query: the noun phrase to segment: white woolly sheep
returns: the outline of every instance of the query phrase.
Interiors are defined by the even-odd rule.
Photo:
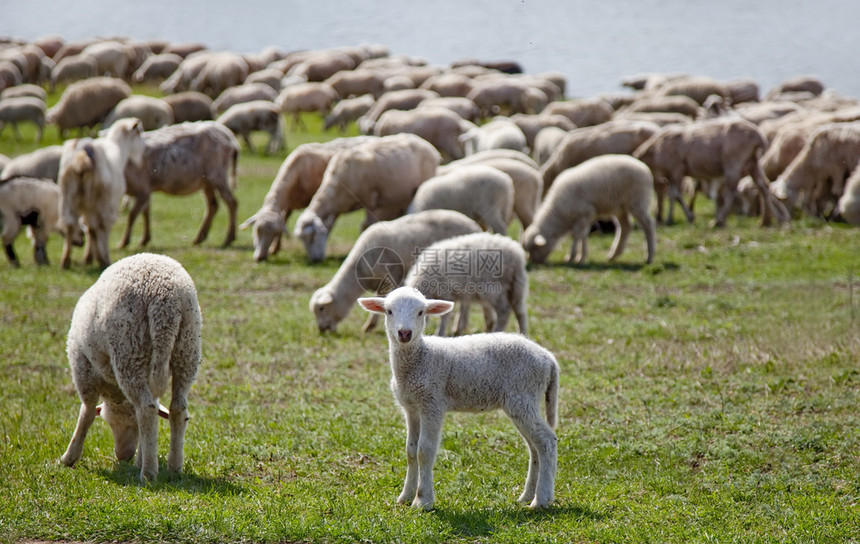
[[[363,229],[376,221],[394,219],[405,213],[418,187],[434,174],[441,160],[439,152],[427,141],[413,134],[399,134],[391,136],[380,137],[340,153],[329,163],[320,187],[307,207],[295,223],[294,234],[304,244],[310,261],[319,262],[324,258],[329,231],[339,215],[363,207],[366,211]]]
[[[343,99],[336,103],[324,120],[324,129],[328,130],[335,126],[337,126],[341,132],[345,132],[348,124],[356,121],[362,116],[366,114],[374,104],[374,99],[372,95],[368,94],[364,94],[356,97]]]
[[[293,127],[302,127],[307,128],[301,117],[301,112],[316,112],[325,116],[330,110],[333,103],[339,98],[337,93],[328,83],[318,82],[308,82],[289,86],[283,89],[278,96],[276,102],[283,113],[293,118]]]
[[[152,131],[171,124],[174,122],[172,107],[162,99],[144,95],[132,95],[118,103],[105,119],[103,123],[104,128],[109,127],[119,119],[126,118],[138,118],[143,125],[145,131]]]
[[[128,84],[118,78],[104,77],[96,77],[73,83],[66,88],[57,103],[47,111],[46,122],[57,125],[61,138],[64,139],[67,131],[73,128],[83,129],[92,127],[102,122],[112,109],[122,100],[131,96],[132,92]]]
[[[280,250],[282,236],[285,232],[285,225],[292,211],[306,207],[320,186],[326,169],[332,157],[338,152],[369,141],[374,137],[359,136],[355,137],[340,138],[324,143],[309,143],[300,145],[290,153],[281,165],[264,200],[261,209],[239,226],[243,229],[253,226],[254,258],[259,263]]]
[[[246,82],[241,85],[225,89],[212,103],[213,115],[219,115],[225,112],[231,106],[240,103],[248,102],[256,100],[264,100],[273,102],[277,99],[278,93],[270,86],[262,82],[250,83]]]
[[[402,491],[396,502],[425,510],[432,510],[435,499],[433,484],[433,467],[439,443],[444,416],[447,411],[485,411],[491,409],[502,409],[514,423],[529,447],[529,467],[523,492],[518,499],[534,509],[547,507],[553,500],[557,460],[557,438],[554,432],[558,410],[559,364],[549,351],[523,336],[509,333],[487,333],[454,338],[423,337],[427,315],[441,315],[450,311],[454,303],[440,300],[428,300],[413,288],[401,287],[384,298],[372,297],[359,299],[359,304],[366,310],[384,315],[389,346],[392,391],[405,416],[407,431],[406,447],[407,471]],[[541,404],[544,404],[545,420],[541,418]]]
[[[566,132],[577,128],[575,124],[566,116],[558,114],[515,114],[508,119],[513,122],[521,129],[526,138],[526,147],[530,149],[534,150],[537,134],[543,129],[549,127],[555,127],[561,129]]]
[[[60,189],[52,180],[23,177],[22,176],[0,183],[0,221],[2,221],[2,238],[8,260],[15,267],[20,265],[12,246],[22,226],[28,226],[28,236],[32,239],[35,262],[40,265],[48,264],[46,245],[49,234],[57,229]]]
[[[310,300],[310,309],[314,314],[320,332],[333,331],[339,322],[345,319],[358,297],[365,291],[371,291],[378,295],[383,295],[401,285],[414,260],[427,246],[444,239],[465,234],[481,232],[480,226],[469,218],[458,212],[450,210],[428,210],[389,221],[378,222],[362,232],[338,270],[328,283],[315,291]],[[373,313],[363,327],[364,332],[373,330],[379,318]]]
[[[533,158],[537,161],[537,163],[542,165],[546,163],[569,131],[559,127],[553,126],[547,126],[542,129],[536,134],[533,145],[531,148]]]
[[[424,181],[418,188],[410,206],[410,212],[418,212],[430,209],[449,209],[458,211],[471,218],[484,228],[500,234],[505,234],[513,216],[514,192],[513,182],[508,174],[486,165],[477,164],[456,167],[444,174],[435,176]]]
[[[368,95],[374,98],[382,94],[385,75],[383,71],[360,68],[353,70],[344,70],[337,72],[324,81],[331,86],[337,93],[341,101],[350,97],[358,97],[364,95]]]
[[[645,235],[647,250],[646,263],[652,263],[656,248],[656,224],[650,213],[650,206],[654,185],[653,177],[647,165],[627,155],[609,155],[592,158],[575,167],[566,170],[558,176],[538,210],[534,221],[526,230],[523,237],[523,247],[529,254],[531,261],[538,263],[544,262],[562,236],[569,232],[573,234],[573,243],[567,259],[569,263],[584,263],[587,257],[587,238],[595,220],[611,218],[616,226],[615,238],[609,253],[609,260],[615,260],[623,251],[631,229],[629,214],[633,216]]]
[[[7,124],[11,124],[17,141],[21,140],[22,136],[17,123],[24,122],[30,122],[36,125],[37,131],[35,142],[39,143],[42,138],[45,123],[46,107],[45,102],[40,98],[29,96],[20,96],[0,99],[0,133],[1,135]]]
[[[173,111],[174,123],[193,122],[198,121],[213,120],[214,118],[212,111],[213,101],[210,97],[202,93],[194,91],[187,91],[165,96],[163,100],[169,104]]]
[[[159,87],[162,92],[166,94],[170,94],[192,90],[196,90],[191,88],[192,81],[198,76],[203,69],[210,58],[217,53],[207,50],[198,50],[184,57],[183,60],[177,68]]]
[[[414,261],[403,284],[415,288],[428,297],[450,300],[461,304],[455,335],[464,334],[468,328],[469,310],[472,301],[478,301],[483,308],[486,332],[500,332],[505,330],[512,310],[516,318],[520,334],[527,335],[527,313],[528,279],[526,269],[526,257],[521,244],[503,235],[482,232],[445,239],[428,246]],[[443,336],[447,334],[449,316],[442,317],[436,334]]]
[[[29,177],[47,179],[58,182],[59,167],[63,146],[58,144],[36,149],[28,153],[22,154],[9,160],[0,173],[0,182],[16,177]]]
[[[169,471],[182,472],[184,440],[188,420],[187,397],[195,380],[201,360],[201,314],[194,282],[182,265],[167,256],[143,253],[124,258],[105,270],[98,279],[81,297],[75,307],[67,339],[67,352],[75,388],[82,402],[75,430],[60,462],[71,467],[81,458],[86,435],[92,423],[99,414],[107,421],[113,432],[115,453],[118,460],[130,460],[140,448],[136,461],[142,481],[156,479],[158,474],[158,416],[167,417],[170,425],[170,442],[167,462]],[[171,400],[166,416],[160,408],[159,398],[167,392],[169,383]],[[105,401],[100,410],[97,405],[101,397]]]
[[[140,165],[129,163],[125,167],[126,194],[134,198],[134,204],[129,212],[127,225],[119,246],[124,247],[128,244],[132,227],[137,216],[142,210],[144,215],[144,228],[140,246],[146,245],[150,239],[150,194],[155,191],[183,196],[202,190],[206,199],[207,209],[197,234],[191,243],[198,245],[206,239],[217,208],[216,194],[220,196],[228,208],[229,218],[224,246],[228,246],[235,240],[237,201],[234,195],[237,183],[236,172],[240,150],[239,144],[230,130],[212,120],[168,126],[157,130],[144,133],[145,150]]]
[[[464,156],[463,146],[460,139],[463,134],[475,128],[475,125],[463,119],[456,113],[449,109],[440,107],[426,108],[418,108],[410,110],[390,110],[383,113],[376,122],[372,133],[380,137],[402,133],[416,134],[434,145],[447,160],[458,159]]]
[[[111,76],[117,78],[123,78],[126,76],[130,60],[130,48],[126,44],[113,40],[104,40],[89,45],[82,50],[81,55],[93,57],[97,64],[97,74],[101,76]]]
[[[505,118],[497,118],[485,124],[473,127],[460,136],[460,142],[463,144],[466,156],[482,151],[501,148],[527,152],[527,142],[524,132],[512,121]]]
[[[473,164],[481,164],[495,168],[505,173],[511,177],[514,189],[514,198],[513,211],[522,224],[523,230],[531,224],[543,194],[543,182],[538,169],[513,158],[499,157],[489,157]]]
[[[69,268],[71,261],[71,245],[80,238],[80,222],[86,229],[85,263],[89,263],[94,256],[104,268],[111,264],[108,247],[109,233],[116,220],[126,185],[124,171],[127,163],[140,164],[145,147],[142,135],[143,131],[141,123],[136,119],[122,119],[109,128],[97,139],[86,138],[67,141],[64,145],[60,165],[59,184],[61,191],[60,205],[61,225],[65,238],[61,264],[62,268]]]
[[[275,153],[281,150],[285,144],[281,119],[281,111],[274,103],[264,100],[255,100],[248,102],[235,104],[217,118],[218,122],[228,127],[237,137],[241,136],[250,151],[255,152],[250,136],[252,132],[263,131],[269,134],[269,140],[267,148],[269,153]]]
[[[272,68],[264,68],[250,73],[245,79],[243,85],[260,83],[269,86],[275,93],[275,99],[282,88],[283,73],[279,70]]]

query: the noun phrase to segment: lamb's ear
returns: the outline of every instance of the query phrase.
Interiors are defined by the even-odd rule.
[[[257,217],[257,215],[255,214],[242,223],[239,227],[241,231],[242,230],[246,229],[256,223]]]
[[[429,300],[427,303],[426,310],[425,310],[428,315],[443,315],[451,311],[454,306],[454,302],[442,300]]]
[[[543,235],[539,234],[535,236],[534,241],[534,245],[537,247],[542,247],[547,245],[547,241]]]
[[[364,298],[359,298],[358,301],[359,305],[369,312],[376,313],[385,314],[384,302],[384,298],[380,297],[368,297]]]

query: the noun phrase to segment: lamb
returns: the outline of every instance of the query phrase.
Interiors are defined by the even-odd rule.
[[[46,118],[47,122],[58,126],[61,139],[65,139],[66,132],[73,128],[83,129],[92,127],[102,122],[113,108],[122,100],[131,96],[132,92],[128,84],[118,78],[104,77],[95,77],[70,84],[65,90],[60,98],[59,102],[47,111]]]
[[[334,105],[324,120],[324,129],[328,130],[336,126],[339,128],[342,133],[345,132],[348,124],[356,121],[362,116],[366,114],[374,104],[374,98],[369,93],[352,98],[348,98],[341,100]]]
[[[118,103],[105,119],[103,123],[103,128],[108,128],[119,119],[126,118],[138,118],[143,125],[145,131],[152,131],[171,124],[174,122],[172,107],[162,99],[144,95],[132,95]]]
[[[98,414],[111,426],[114,438],[114,451],[118,460],[130,460],[140,448],[136,461],[141,481],[156,481],[158,473],[158,415],[168,419],[170,426],[170,442],[167,462],[169,471],[182,472],[184,440],[188,419],[187,398],[196,377],[201,359],[201,314],[194,282],[182,265],[168,256],[140,253],[122,259],[106,269],[92,286],[85,291],[75,306],[67,339],[67,352],[75,388],[82,402],[75,430],[60,462],[71,467],[81,458],[86,434]],[[169,413],[161,408],[158,398],[167,392],[167,383],[171,381]],[[105,401],[101,408],[97,405],[100,398]]]
[[[315,316],[320,332],[334,331],[339,323],[346,318],[358,297],[366,290],[382,295],[401,285],[414,260],[427,246],[444,239],[465,234],[481,232],[480,226],[472,220],[458,212],[450,210],[428,210],[389,221],[378,222],[362,232],[338,270],[328,283],[315,291],[310,300],[310,309]],[[365,324],[363,330],[367,333],[376,326],[378,319],[374,313]]]
[[[464,334],[467,329],[471,301],[476,300],[483,306],[486,332],[500,332],[505,330],[512,310],[517,319],[520,334],[527,335],[527,311],[528,279],[526,269],[526,257],[521,245],[507,236],[482,232],[445,239],[428,246],[415,260],[404,281],[404,285],[416,288],[425,296],[460,302],[459,318],[454,335]],[[448,315],[442,317],[437,330],[439,336],[447,335]]]
[[[292,211],[306,207],[320,186],[326,169],[332,157],[338,152],[369,141],[373,137],[359,136],[360,137],[340,138],[324,143],[312,143],[302,144],[292,151],[284,161],[278,171],[259,211],[240,225],[241,230],[253,226],[254,260],[259,263],[280,250],[281,238],[285,230],[285,225]]]
[[[178,123],[210,120],[214,119],[212,111],[213,101],[210,97],[202,93],[194,91],[187,91],[165,96],[163,100],[169,104],[173,111],[174,122]]]
[[[27,226],[33,243],[34,259],[39,266],[48,264],[46,245],[50,233],[56,230],[60,189],[55,183],[49,180],[25,177],[18,177],[0,184],[0,222],[2,222],[2,238],[8,260],[12,266],[19,267],[19,262],[12,245],[22,226]]]
[[[22,137],[18,125],[21,122],[30,122],[36,125],[36,143],[41,142],[45,123],[46,107],[45,102],[39,98],[28,96],[5,98],[0,99],[0,133],[1,135],[7,124],[11,124],[17,141],[20,141]]]
[[[413,134],[399,134],[375,139],[340,153],[328,165],[320,187],[307,207],[295,223],[294,234],[304,245],[311,262],[320,262],[325,256],[325,249],[329,231],[340,214],[363,207],[367,209],[363,229],[377,221],[397,218],[404,214],[419,185],[434,174],[441,160],[439,152],[427,141]]]
[[[430,209],[449,209],[458,211],[471,218],[483,227],[501,234],[505,234],[513,215],[514,192],[513,181],[509,175],[495,168],[478,164],[457,167],[444,174],[435,176],[425,181],[419,186],[410,206],[410,212],[418,212]]]
[[[124,171],[127,163],[141,164],[145,146],[142,135],[143,129],[139,119],[122,119],[105,131],[104,135],[95,140],[88,138],[67,141],[64,145],[60,166],[59,183],[61,194],[59,205],[61,215],[60,220],[65,239],[61,263],[62,268],[69,268],[71,261],[71,246],[80,236],[80,222],[86,227],[87,243],[85,250],[85,262],[89,263],[94,256],[104,268],[111,264],[108,248],[108,239],[110,230],[115,222],[126,186]]]
[[[293,117],[293,128],[301,126],[307,128],[300,115],[303,112],[317,112],[326,115],[335,101],[339,98],[337,93],[329,84],[322,82],[308,82],[289,86],[283,89],[278,96],[276,102],[285,115]]]
[[[616,226],[616,234],[609,253],[609,260],[616,260],[624,250],[631,229],[629,214],[633,216],[645,235],[647,250],[646,264],[653,262],[656,248],[656,226],[649,210],[655,183],[647,164],[627,155],[608,154],[592,158],[575,167],[566,170],[560,174],[538,209],[534,222],[526,229],[523,238],[523,247],[528,252],[531,261],[537,263],[544,262],[562,236],[572,231],[573,243],[567,259],[568,263],[584,263],[587,257],[587,239],[593,223],[598,219],[611,218]]]
[[[206,239],[217,208],[216,193],[220,196],[228,208],[229,220],[224,246],[228,246],[235,240],[237,201],[234,195],[236,188],[236,172],[240,151],[239,145],[233,134],[224,126],[212,121],[202,121],[169,126],[143,134],[145,148],[140,166],[129,163],[125,168],[126,194],[134,198],[134,204],[129,213],[127,225],[119,247],[124,247],[128,244],[132,227],[137,216],[142,210],[144,215],[144,228],[140,246],[146,245],[150,239],[150,194],[155,191],[182,196],[202,190],[206,198],[207,209],[197,234],[192,243],[198,245]]]
[[[526,152],[527,148],[527,141],[524,133],[514,122],[504,118],[497,118],[485,124],[471,128],[463,133],[460,137],[460,141],[464,148],[466,156],[481,151],[502,148]]]
[[[383,297],[360,298],[358,302],[367,311],[384,314],[392,374],[391,389],[405,416],[407,429],[406,449],[407,469],[403,489],[396,502],[402,504],[409,503],[416,508],[431,510],[434,504],[433,467],[446,411],[483,411],[501,408],[514,423],[528,445],[530,460],[524,491],[519,498],[533,509],[546,508],[553,500],[557,460],[557,440],[554,430],[558,411],[559,365],[550,351],[520,335],[505,333],[490,333],[453,338],[423,337],[427,315],[443,315],[451,310],[453,302],[428,299],[410,287],[402,287]],[[545,408],[545,421],[540,417],[542,401]]]
[[[213,115],[219,115],[223,113],[232,105],[257,100],[266,100],[274,103],[279,93],[270,86],[262,82],[252,83],[245,82],[244,84],[226,89],[212,102]]]
[[[248,102],[235,104],[217,118],[217,122],[226,125],[236,136],[241,136],[250,151],[254,153],[254,148],[249,135],[255,131],[266,131],[269,135],[269,140],[267,148],[269,153],[275,153],[281,150],[285,144],[281,119],[281,111],[274,103],[264,100],[256,100]]]
[[[847,222],[854,225],[860,225],[860,169],[856,168],[846,182],[844,191],[838,201],[836,208],[834,212],[842,217]]]
[[[59,166],[63,145],[52,145],[37,149],[10,159],[0,174],[0,182],[19,176],[47,179],[58,182]]]
[[[464,156],[463,146],[461,140],[462,135],[475,128],[473,124],[463,119],[457,114],[449,109],[440,107],[426,108],[419,108],[411,110],[389,110],[381,115],[374,126],[373,133],[378,136],[384,136],[405,133],[416,134],[431,143],[446,159],[458,159]]]

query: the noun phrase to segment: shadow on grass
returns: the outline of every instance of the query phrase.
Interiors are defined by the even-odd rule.
[[[212,478],[202,477],[189,472],[184,472],[180,474],[173,473],[162,467],[155,482],[141,483],[139,479],[140,470],[131,462],[117,462],[112,470],[102,469],[98,471],[100,475],[118,485],[123,486],[139,486],[146,487],[155,492],[175,492],[180,491],[198,494],[216,494],[226,496],[242,495],[246,493],[247,489],[221,478]]]
[[[680,269],[680,265],[674,262],[646,263],[619,262],[599,261],[591,261],[581,264],[571,264],[565,261],[560,262],[536,263],[529,263],[526,270],[531,270],[543,268],[552,269],[570,269],[588,271],[603,271],[614,270],[632,272],[637,272],[641,271],[646,273],[657,274],[666,271],[676,271]]]
[[[461,537],[476,538],[489,536],[494,534],[500,526],[518,525],[530,522],[537,522],[562,517],[583,520],[600,521],[608,518],[607,514],[594,511],[586,507],[575,505],[554,505],[548,508],[537,511],[528,510],[525,506],[508,508],[497,510],[459,511],[440,509],[433,509],[432,515],[450,526],[453,533]]]

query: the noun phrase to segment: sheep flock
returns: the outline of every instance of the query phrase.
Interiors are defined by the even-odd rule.
[[[129,244],[131,224],[142,211],[146,228],[140,250],[150,241],[150,195],[154,190],[181,197],[202,190],[208,208],[193,244],[204,241],[221,197],[229,211],[226,247],[242,235],[250,239],[249,263],[264,261],[281,250],[303,254],[308,264],[322,260],[339,215],[359,210],[364,214],[361,238],[329,284],[316,285],[306,318],[327,333],[369,292],[377,297],[364,308],[385,315],[385,295],[408,284],[440,316],[459,306],[455,336],[464,332],[470,299],[482,303],[487,333],[501,336],[468,347],[474,360],[504,360],[508,353],[532,350],[544,376],[523,396],[531,400],[523,412],[465,391],[451,403],[479,411],[484,404],[504,407],[525,437],[533,459],[522,500],[540,508],[550,504],[555,473],[554,403],[548,423],[540,419],[537,399],[558,376],[552,355],[503,331],[513,310],[521,338],[527,334],[527,261],[541,264],[564,236],[571,240],[570,264],[589,260],[586,240],[599,220],[617,232],[608,260],[618,259],[632,231],[643,264],[659,258],[659,228],[674,222],[676,204],[689,224],[696,221],[696,199],[711,199],[716,213],[712,228],[730,228],[732,215],[759,216],[762,227],[780,228],[803,215],[860,225],[860,101],[829,89],[814,76],[799,76],[764,90],[752,79],[722,80],[691,74],[636,73],[619,81],[620,88],[594,96],[573,97],[561,72],[528,74],[515,62],[461,61],[443,67],[412,56],[391,54],[384,45],[362,45],[286,52],[274,46],[246,54],[211,50],[203,44],[117,38],[70,42],[53,35],[32,42],[0,41],[0,133],[21,140],[20,126],[34,125],[37,142],[54,129],[64,143],[11,157],[0,152],[0,222],[9,266],[22,267],[12,245],[22,226],[30,229],[36,265],[48,265],[45,245],[52,234],[63,240],[62,268],[71,267],[70,247],[86,243],[83,262],[113,271],[107,245],[110,230],[123,211],[121,199],[133,202],[119,248]],[[241,153],[283,157],[282,164],[260,209],[237,227],[237,193],[242,184]],[[190,326],[181,398],[170,408],[177,444],[171,443],[170,469],[181,469],[186,395],[199,361],[199,317],[191,279],[182,277]],[[427,508],[433,506],[432,469],[433,444],[410,444],[407,480],[400,501]],[[99,392],[87,386],[83,347],[68,352],[82,400],[81,428],[63,462],[76,462]],[[157,476],[151,431],[161,384],[141,397],[148,416],[138,415],[143,479]],[[304,129],[307,116],[319,116],[325,141],[293,145],[293,133]],[[75,312],[74,339],[102,342],[95,321]],[[487,376],[475,377],[474,391],[491,384],[499,391],[516,389],[488,362]],[[122,397],[114,384],[101,415],[115,424]],[[409,393],[397,391],[409,424],[417,417]],[[117,457],[131,457],[138,441],[122,447],[117,437]],[[387,257],[396,257],[400,270],[373,268]],[[430,456],[430,467],[415,465],[416,447]],[[118,336],[109,339],[126,349],[137,340]],[[460,343],[452,342],[448,356],[455,361]],[[389,342],[399,339],[388,325]],[[133,374],[144,368],[116,369]],[[446,335],[445,318],[437,333]]]

